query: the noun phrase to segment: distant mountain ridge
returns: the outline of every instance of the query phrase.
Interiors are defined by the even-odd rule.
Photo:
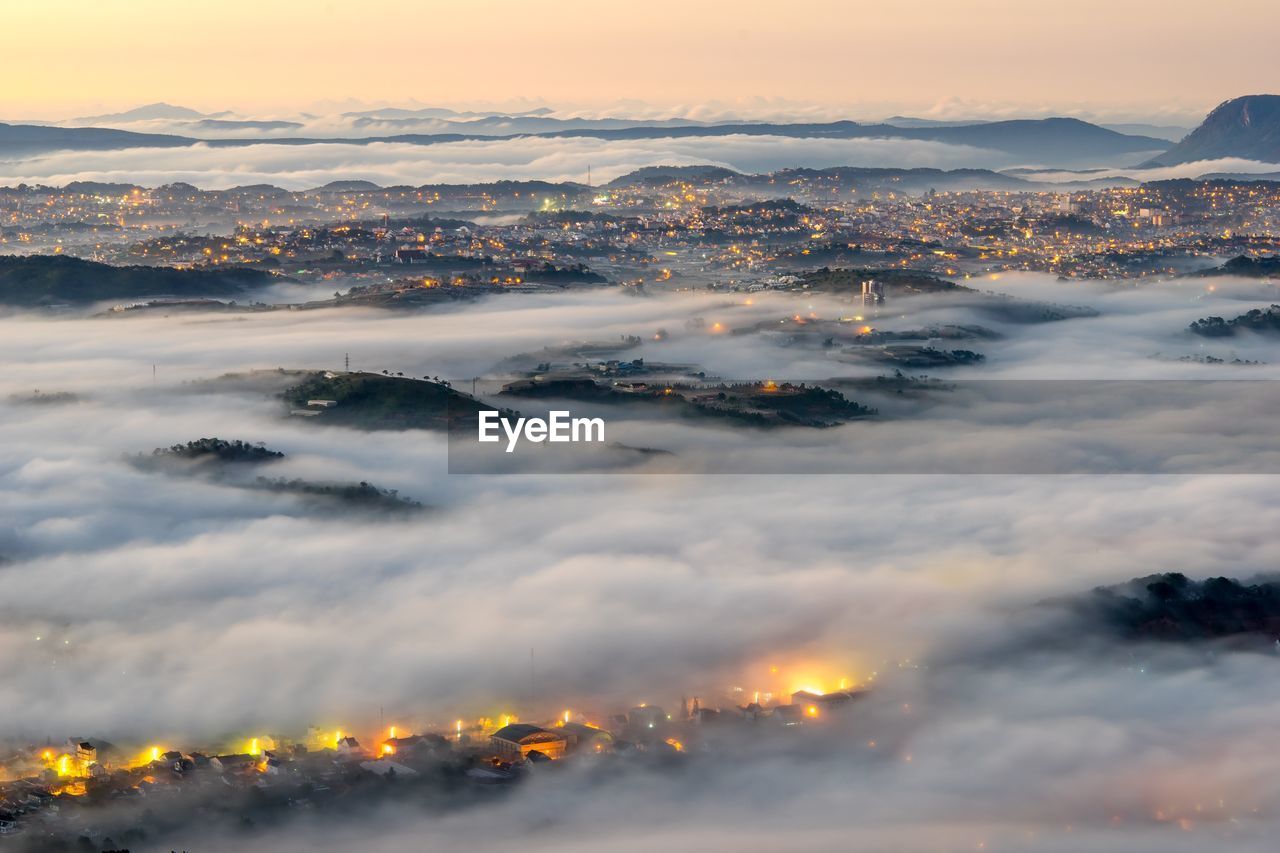
[[[213,114],[205,114],[193,109],[161,102],[141,106],[121,112],[81,117],[69,120],[68,124],[83,126],[112,122],[122,122],[156,120],[173,120],[211,118]]]
[[[1232,99],[1221,104],[1208,114],[1202,123],[1178,144],[1143,165],[1149,166],[1169,166],[1192,162],[1225,158],[1238,158],[1268,162],[1280,163],[1280,95],[1250,95]]]
[[[533,135],[541,137],[581,137],[619,140],[658,138],[714,137],[730,135],[769,135],[795,138],[888,139],[900,138],[990,149],[1028,158],[1030,162],[1075,162],[1093,157],[1111,157],[1166,149],[1169,142],[1151,137],[1125,135],[1073,118],[1048,118],[991,122],[982,124],[953,126],[901,127],[885,124],[861,124],[851,121],[785,124],[762,123],[728,124],[698,127],[640,127],[611,130],[588,129],[559,131]]]
[[[1188,134],[1192,128],[1169,125],[1159,125],[1137,122],[1128,123],[1096,123],[1099,127],[1128,135],[1146,136],[1166,141],[1170,143],[1177,142]],[[988,124],[998,120],[992,119],[934,119],[896,115],[883,120],[883,124],[906,128],[955,127]]]
[[[143,134],[104,128],[78,128],[0,123],[0,151],[21,155],[56,150],[110,150],[129,147],[178,147],[200,143],[213,147],[237,147],[255,144],[300,145],[321,143],[368,144],[393,142],[426,145],[445,142],[575,138],[622,140],[724,137],[734,135],[830,139],[904,139],[966,146],[1002,152],[1032,163],[1066,166],[1083,161],[1117,158],[1166,150],[1169,142],[1157,138],[1122,134],[1071,117],[990,122],[976,125],[909,127],[841,121],[818,123],[743,123],[704,125],[649,124],[625,127],[573,127],[527,133],[493,134],[460,132],[360,137],[308,137],[272,136],[213,139],[161,134]]]
[[[79,128],[38,125],[0,123],[0,152],[10,156],[35,155],[58,150],[91,151],[103,151],[142,147],[184,147],[194,144],[196,140],[183,137],[161,134],[147,134],[107,128]]]

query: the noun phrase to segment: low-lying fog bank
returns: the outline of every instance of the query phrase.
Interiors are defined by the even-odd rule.
[[[824,671],[875,685],[866,714],[812,753],[781,754],[752,745],[672,774],[621,773],[603,782],[573,771],[536,778],[500,803],[434,818],[399,809],[338,827],[295,826],[262,839],[274,849],[390,849],[420,845],[573,849],[625,850],[699,840],[757,850],[796,846],[913,849],[1195,849],[1228,840],[1239,850],[1263,850],[1277,820],[1277,761],[1266,748],[1280,720],[1274,656],[1250,653],[1185,654],[1176,647],[1102,655],[1086,634],[1042,657],[997,653],[994,638],[1021,636],[1034,602],[1161,571],[1246,577],[1280,567],[1280,495],[1270,477],[1214,475],[1170,463],[1148,476],[947,476],[937,436],[908,418],[813,429],[756,430],[629,419],[626,443],[672,450],[690,472],[706,456],[743,450],[772,459],[769,476],[646,476],[630,473],[449,476],[445,435],[421,430],[367,432],[290,417],[271,388],[197,381],[262,368],[357,369],[449,378],[466,391],[471,377],[498,379],[504,358],[566,343],[640,336],[645,342],[624,357],[685,364],[728,379],[819,380],[884,372],[834,361],[824,350],[728,331],[799,313],[839,318],[854,310],[846,301],[786,297],[573,295],[499,298],[432,315],[335,310],[254,314],[71,318],[7,313],[0,325],[0,673],[0,737],[209,742],[247,731],[303,731],[311,723],[359,729],[393,717],[437,724],[518,707],[529,720],[559,714],[564,704],[607,712],[697,694],[713,705],[766,665]],[[937,374],[941,379],[1277,379],[1275,340],[1253,334],[1209,341],[1186,331],[1198,317],[1237,315],[1270,299],[1257,283],[1162,282],[1125,289],[1008,275],[972,285],[1097,310],[1098,316],[1029,325],[1004,322],[922,296],[888,305],[876,328],[979,322],[1002,336],[980,344],[987,361]],[[291,495],[139,467],[124,456],[208,436],[262,443],[286,456],[269,464],[271,477],[371,483],[423,502],[430,512],[386,519],[311,512]],[[1102,410],[1047,406],[1037,411],[975,411],[957,421],[969,453],[993,442],[1088,454]],[[1270,454],[1268,429],[1209,396],[1204,411],[1155,406],[1137,425],[1157,448],[1173,434]],[[920,476],[813,476],[827,460],[860,451],[888,461],[938,457]],[[234,850],[244,839],[216,837],[205,846]],[[880,753],[861,748],[869,739],[893,745]],[[530,699],[531,650],[538,684]]]

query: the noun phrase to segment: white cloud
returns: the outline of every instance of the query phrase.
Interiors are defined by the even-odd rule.
[[[760,851],[797,845],[920,848],[961,844],[1020,849],[1031,831],[1043,849],[1202,849],[1206,838],[1260,851],[1275,822],[1277,762],[1265,744],[1280,704],[1270,657],[1223,655],[1216,664],[1174,657],[1140,675],[1129,665],[1068,654],[1047,666],[969,658],[971,638],[1010,631],[1026,602],[1157,571],[1246,576],[1280,562],[1280,498],[1270,477],[805,476],[805,468],[861,451],[889,458],[952,452],[904,422],[870,433],[858,425],[812,434],[752,432],[748,451],[784,472],[770,477],[561,476],[449,477],[442,438],[414,431],[373,435],[288,421],[263,391],[201,392],[184,381],[252,367],[336,367],[348,351],[359,368],[464,376],[488,373],[506,355],[568,340],[683,328],[682,318],[727,310],[748,323],[794,307],[782,298],[730,310],[722,297],[642,300],[598,295],[497,299],[443,314],[326,311],[183,317],[83,318],[12,314],[0,317],[0,397],[34,388],[80,392],[83,404],[6,407],[0,427],[0,553],[14,560],[0,567],[0,713],[5,736],[79,735],[198,743],[252,730],[295,731],[312,722],[362,731],[385,712],[423,729],[458,716],[516,710],[537,718],[567,704],[604,713],[644,700],[673,706],[682,693],[721,703],[729,685],[814,661],[860,678],[879,670],[883,688],[843,739],[818,749],[763,749],[758,741],[685,774],[548,775],[501,802],[424,822],[414,815],[386,815],[317,837],[298,827],[262,841],[276,849],[394,849],[432,839],[442,847],[631,850],[640,842],[686,848],[706,838]],[[1099,307],[1101,317],[1035,327],[1000,326],[1010,337],[986,347],[993,377],[1208,376],[1205,367],[1144,358],[1197,349],[1181,330],[1191,318],[1253,304],[1256,283],[1214,291],[1172,282],[1120,293],[1015,275],[990,286]],[[120,455],[207,435],[263,441],[290,454],[283,475],[371,481],[433,504],[437,511],[400,523],[312,515],[287,499],[135,470]],[[727,377],[782,371],[810,379],[833,374],[832,361],[755,336],[716,337],[681,333],[641,351],[647,359],[694,360]],[[1052,438],[1065,453],[1090,446],[1098,410],[1035,412],[992,425],[982,410],[961,424],[971,446]],[[651,425],[642,438],[678,448],[688,460],[734,447],[695,428]],[[901,302],[917,319],[962,320],[968,309]],[[1274,421],[1242,422],[1241,440],[1266,435]],[[537,696],[528,698],[528,650],[537,654]],[[899,660],[940,661],[946,666],[896,671]],[[1183,837],[1166,825],[1187,815],[1198,831]],[[892,748],[869,756],[859,746],[876,737]],[[1169,420],[1155,419],[1148,439],[1162,442]],[[1260,353],[1266,342],[1238,342],[1243,354]]]
[[[133,149],[110,152],[59,152],[39,157],[0,161],[0,184],[35,183],[59,185],[75,180],[129,182],[151,187],[180,180],[213,189],[265,182],[289,189],[306,189],[336,180],[369,180],[382,185],[486,182],[504,179],[585,180],[588,164],[596,181],[605,181],[643,166],[711,163],[748,172],[763,172],[792,166],[997,167],[1015,164],[1009,155],[969,147],[899,139],[826,140],[744,135],[679,139],[612,141],[578,138],[456,142],[424,146],[401,143],[282,145],[263,144],[228,148],[203,146],[173,149]]]

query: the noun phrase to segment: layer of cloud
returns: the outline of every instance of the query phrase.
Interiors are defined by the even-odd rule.
[[[211,189],[268,182],[287,189],[307,189],[336,180],[368,180],[383,185],[487,182],[504,179],[585,180],[588,164],[596,181],[606,181],[646,165],[715,164],[754,174],[788,167],[875,166],[879,167],[994,168],[1018,165],[1008,154],[963,146],[901,139],[799,139],[763,136],[731,136],[702,138],[614,141],[579,138],[457,142],[423,146],[400,143],[283,145],[265,144],[231,148],[198,146],[178,149],[134,149],[110,152],[61,152],[39,157],[0,161],[0,184],[34,183],[60,185],[76,180],[127,182],[151,187],[180,180]]]
[[[1203,160],[1175,165],[1140,169],[1130,168],[1100,168],[1085,172],[1071,171],[1036,171],[1030,177],[1036,180],[1051,182],[1072,182],[1084,179],[1127,178],[1143,181],[1169,180],[1183,178],[1199,178],[1203,176],[1218,174],[1269,175],[1274,176],[1280,169],[1277,163],[1251,160],[1240,158],[1221,158],[1212,160]]]
[[[444,438],[416,431],[369,434],[285,420],[266,387],[190,385],[191,380],[257,367],[338,367],[349,352],[356,368],[461,377],[491,374],[504,356],[564,342],[672,329],[671,341],[641,348],[647,360],[693,361],[720,375],[826,378],[844,367],[820,352],[780,346],[765,335],[716,336],[680,331],[692,315],[745,325],[800,308],[837,317],[846,304],[776,297],[734,307],[725,297],[583,295],[495,299],[435,315],[359,311],[92,318],[11,314],[0,318],[0,398],[34,389],[80,393],[81,404],[6,405],[0,430],[0,618],[0,737],[84,736],[213,744],[244,731],[298,731],[311,722],[361,731],[384,713],[420,730],[454,718],[514,710],[536,719],[568,704],[604,714],[643,700],[673,706],[683,694],[727,703],[732,685],[782,690],[803,671],[881,679],[878,696],[840,742],[812,753],[755,749],[675,775],[622,774],[607,784],[574,775],[538,779],[498,806],[428,821],[407,813],[314,836],[302,828],[253,842],[274,849],[395,849],[409,838],[495,849],[515,843],[544,849],[633,850],[632,835],[674,847],[739,840],[744,847],[974,848],[1202,849],[1207,838],[1258,851],[1276,819],[1276,760],[1255,744],[1271,739],[1279,703],[1271,657],[1230,655],[1215,663],[1164,655],[1099,662],[1083,653],[1036,665],[965,656],[971,638],[1015,629],[1009,614],[1040,598],[1157,571],[1245,576],[1277,566],[1280,499],[1269,477],[808,477],[804,466],[869,447],[888,458],[929,452],[906,425],[868,433],[858,425],[815,433],[752,432],[751,452],[778,460],[771,477],[552,476],[449,477]],[[1170,282],[1124,291],[1009,275],[984,286],[1098,308],[1099,317],[1031,327],[994,323],[1007,338],[984,346],[991,378],[1174,378],[1228,375],[1276,378],[1276,365],[1229,369],[1149,357],[1201,352],[1184,326],[1204,314],[1232,315],[1263,300],[1257,283]],[[138,471],[120,456],[205,435],[260,441],[289,453],[282,475],[371,480],[439,508],[411,521],[317,518],[285,498]],[[966,420],[974,443],[1052,440],[1067,450],[1089,447],[1092,413],[1054,410]],[[693,453],[735,452],[736,434],[653,424],[632,440]],[[903,322],[992,322],[951,303],[900,301]],[[1262,357],[1275,345],[1249,338],[1211,343],[1206,352]],[[874,737],[894,745],[881,756],[858,748]],[[1189,425],[1209,436],[1223,413]],[[529,650],[539,673],[530,696]]]
[[[279,132],[310,136],[347,136],[374,126],[360,119],[383,117],[422,119],[418,125],[388,124],[384,132],[439,132],[454,128],[442,122],[472,120],[489,116],[539,115],[565,120],[613,119],[643,121],[730,122],[741,121],[816,122],[852,119],[870,124],[891,116],[910,116],[947,121],[983,120],[988,121],[1069,116],[1097,123],[1142,123],[1194,127],[1214,105],[1177,103],[1100,105],[1083,101],[1052,104],[950,97],[909,102],[865,100],[847,103],[817,103],[787,98],[754,96],[679,103],[662,103],[629,98],[593,103],[550,103],[539,99],[521,98],[498,101],[369,102],[352,99],[309,104],[301,110],[263,111],[222,110],[203,113],[202,118],[226,121],[282,121],[302,126],[300,130]],[[140,116],[127,114],[121,110],[99,109],[96,115],[69,116],[46,111],[37,122],[110,127],[135,131],[199,136],[205,138],[243,136],[238,130],[197,125],[201,118]],[[3,120],[21,122],[24,116],[10,115]]]

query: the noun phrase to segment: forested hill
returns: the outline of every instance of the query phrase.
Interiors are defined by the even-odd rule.
[[[61,255],[37,255],[33,256],[0,256],[0,304],[31,307],[61,304],[83,304],[102,301],[120,301],[166,297],[192,298],[201,297],[232,297],[269,284],[277,279],[271,272],[240,267],[184,269],[136,266],[114,266]]]

